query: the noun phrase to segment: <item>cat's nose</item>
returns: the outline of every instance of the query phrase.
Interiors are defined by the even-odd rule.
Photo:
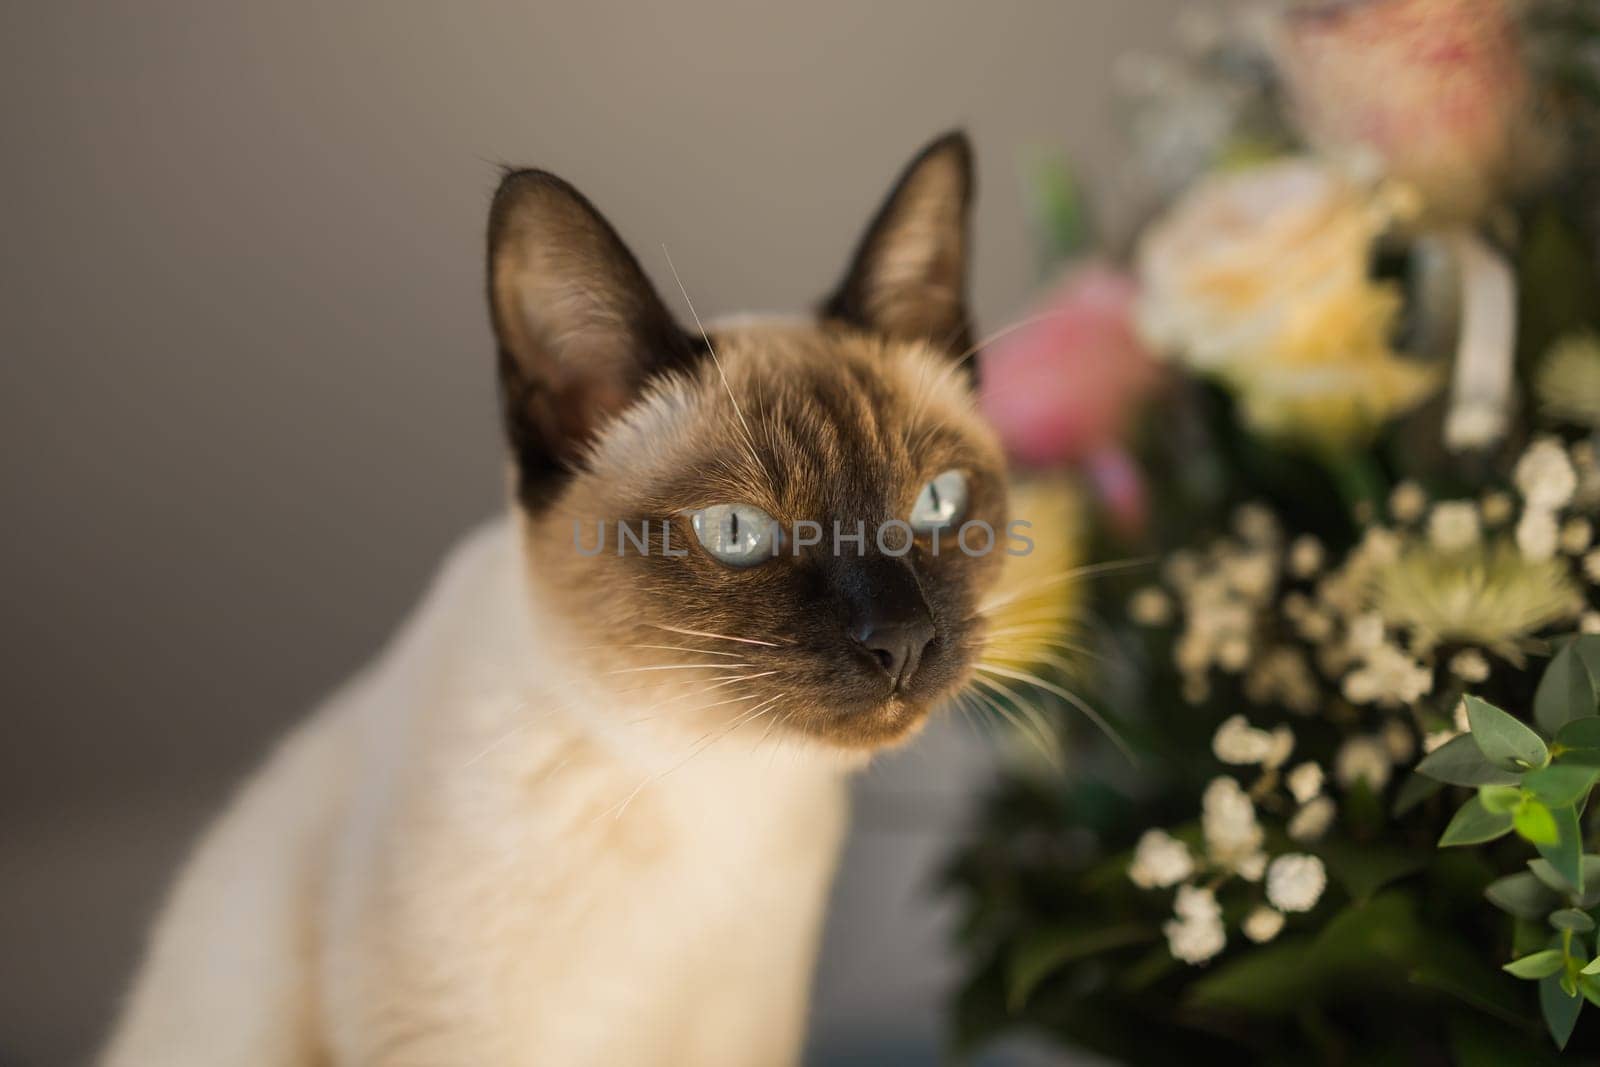
[[[901,557],[871,556],[851,561],[837,578],[847,612],[847,631],[854,644],[873,659],[896,689],[906,687],[923,660],[924,652],[937,634],[933,620],[912,566]]]
[[[853,635],[859,644],[872,654],[897,689],[902,688],[909,682],[919,666],[924,651],[934,636],[934,627],[925,618],[910,621],[867,626]]]

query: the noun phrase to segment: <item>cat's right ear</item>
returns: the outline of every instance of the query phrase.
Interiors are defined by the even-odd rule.
[[[497,344],[504,421],[519,474],[520,494],[527,507],[545,503],[583,460],[585,448],[604,425],[635,400],[653,375],[692,363],[697,352],[615,231],[583,195],[559,177],[535,169],[507,172],[495,195],[489,218],[488,281],[491,316]]]

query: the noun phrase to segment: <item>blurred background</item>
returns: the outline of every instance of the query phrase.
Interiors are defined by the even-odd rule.
[[[540,165],[571,179],[603,208],[660,282],[667,244],[701,313],[800,309],[825,291],[898,167],[931,135],[961,124],[977,142],[980,178],[974,296],[981,330],[1025,309],[1037,281],[1017,186],[1017,159],[1032,145],[1064,146],[1091,184],[1109,185],[1118,124],[1106,105],[1116,55],[1164,41],[1182,0],[747,4],[721,0],[635,5],[485,2],[233,5],[61,1],[0,8],[5,234],[0,292],[0,484],[4,495],[3,738],[0,765],[0,1065],[78,1063],[100,1039],[153,911],[189,841],[273,739],[378,648],[456,536],[501,505],[501,461],[482,282],[482,229],[499,162]],[[865,774],[818,978],[808,1063],[927,1063],[938,1056],[940,1001],[950,977],[942,913],[926,882],[985,778],[988,754],[969,732],[949,725]]]

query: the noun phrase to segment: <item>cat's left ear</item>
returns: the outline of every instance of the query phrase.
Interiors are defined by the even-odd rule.
[[[966,294],[967,263],[970,245],[969,218],[974,192],[973,153],[965,133],[953,130],[930,143],[905,168],[859,242],[843,280],[821,306],[822,315],[860,328],[905,340],[929,340],[956,353],[966,352],[971,343]]]

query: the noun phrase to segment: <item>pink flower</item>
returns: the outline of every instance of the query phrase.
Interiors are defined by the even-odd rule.
[[[1509,0],[1327,0],[1286,15],[1279,41],[1280,62],[1302,130],[1315,146],[1328,153],[1372,153],[1389,175],[1415,186],[1429,215],[1447,218],[1470,217],[1482,209],[1508,177],[1520,124],[1526,121],[1529,89]]]
[[[1143,514],[1143,494],[1136,466],[1121,448],[1121,440],[1135,407],[1157,380],[1157,366],[1137,335],[1133,314],[1138,289],[1130,277],[1102,264],[1089,264],[1073,270],[1035,313],[991,344],[983,355],[981,406],[1012,458],[1025,466],[1082,465],[1121,526],[1136,526]]]

